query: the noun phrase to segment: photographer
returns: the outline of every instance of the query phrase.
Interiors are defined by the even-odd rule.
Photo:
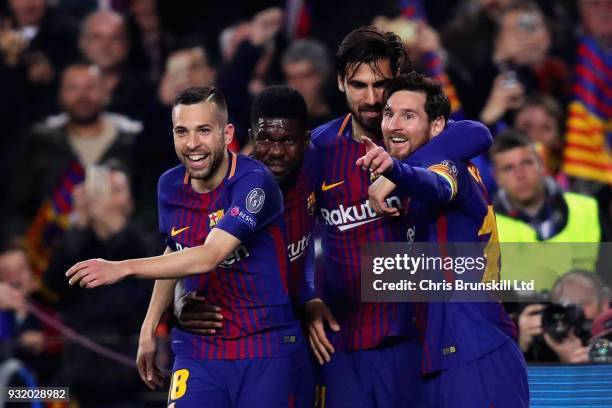
[[[552,304],[531,304],[524,308],[518,318],[519,344],[528,361],[558,361],[564,363],[584,363],[589,361],[588,350],[585,343],[591,335],[588,329],[588,324],[610,310],[608,289],[604,286],[599,276],[594,273],[578,270],[574,270],[567,273],[557,280],[553,287],[550,298]]]

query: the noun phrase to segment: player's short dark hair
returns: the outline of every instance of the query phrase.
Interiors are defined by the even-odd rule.
[[[443,117],[447,122],[449,117],[451,108],[450,102],[439,84],[430,78],[414,71],[403,74],[391,79],[385,84],[384,97],[385,103],[392,94],[399,91],[412,91],[426,94],[426,99],[424,109],[428,116],[430,122],[439,117]]]
[[[302,95],[297,91],[290,87],[283,85],[276,85],[267,88],[254,98],[251,108],[251,123],[254,129],[257,122],[260,118],[275,118],[294,119],[305,131],[307,128],[307,105]]]
[[[206,102],[215,104],[217,108],[222,126],[226,125],[228,121],[228,114],[227,105],[224,97],[215,87],[209,86],[198,86],[194,87],[189,87],[179,94],[176,99],[173,106],[182,105],[193,105]]]
[[[524,133],[515,129],[507,129],[496,136],[489,151],[490,157],[492,157],[497,154],[502,153],[517,148],[532,147],[534,142]]]
[[[364,63],[369,65],[374,71],[380,74],[380,69],[377,64],[381,59],[389,59],[392,72],[394,76],[401,71],[408,62],[408,58],[406,49],[400,37],[394,33],[390,32],[385,33],[373,26],[364,26],[353,31],[346,36],[341,43],[336,54],[336,70],[341,79],[352,75],[359,66]]]

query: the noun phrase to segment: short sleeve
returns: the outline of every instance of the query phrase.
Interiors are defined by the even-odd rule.
[[[253,234],[263,229],[283,215],[283,204],[281,192],[276,182],[271,175],[261,169],[249,170],[230,186],[230,204],[225,215],[216,226],[236,237],[241,241],[245,241]]]

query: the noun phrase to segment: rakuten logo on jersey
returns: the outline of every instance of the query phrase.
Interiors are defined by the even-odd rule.
[[[292,243],[288,245],[287,250],[290,262],[292,262],[301,257],[305,252],[311,238],[311,234],[309,234],[304,236],[298,241]]]
[[[247,249],[244,245],[239,245],[221,264],[220,262],[219,267],[226,268],[230,268],[236,263],[241,261],[245,259],[250,255]]]
[[[340,231],[348,230],[372,222],[383,217],[378,216],[370,206],[369,200],[367,200],[359,205],[347,207],[341,205],[336,209],[331,210],[323,208],[319,209],[326,225],[337,226]],[[394,196],[386,198],[386,203],[388,207],[402,208],[401,201],[398,197]]]
[[[250,255],[247,249],[244,245],[239,245],[221,264],[220,262],[219,267],[225,268],[229,268],[237,262],[241,261],[245,259]],[[182,245],[176,242],[176,251],[181,251],[188,248],[188,247]]]

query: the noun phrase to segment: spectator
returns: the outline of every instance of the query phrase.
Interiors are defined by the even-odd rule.
[[[298,40],[293,42],[283,55],[282,60],[282,64],[286,82],[289,86],[301,93],[305,100],[308,108],[308,129],[313,129],[320,125],[329,121],[333,118],[331,110],[324,98],[323,87],[331,72],[331,63],[326,49],[322,44],[314,40]]]
[[[580,338],[582,328],[575,328],[571,330],[567,337],[560,341],[554,339],[542,328],[542,312],[547,306],[542,304],[533,304],[528,306],[523,310],[518,319],[519,337],[519,343],[529,361],[559,361],[563,363],[585,363],[589,361],[587,348],[584,343],[586,339]],[[552,302],[567,305],[578,305],[584,313],[585,319],[589,322],[596,320],[610,310],[610,297],[607,289],[604,285],[599,276],[593,273],[580,270],[574,270],[565,274],[555,282],[550,297]]]
[[[468,117],[478,117],[489,126],[495,126],[500,120],[511,121],[507,115],[521,104],[521,89],[525,95],[536,91],[552,94],[559,102],[565,103],[569,95],[570,85],[569,71],[561,60],[551,56],[552,34],[544,15],[535,3],[527,1],[511,2],[500,11],[491,50],[488,61],[466,73],[451,64],[451,74]]]
[[[6,338],[7,334],[11,339],[10,354],[20,360],[36,374],[37,383],[48,384],[50,374],[58,369],[58,355],[61,345],[57,340],[59,334],[52,329],[43,325],[26,307],[24,302],[12,312],[2,312],[4,321],[1,337]],[[9,285],[17,291],[20,299],[27,300],[38,308],[53,316],[57,314],[31,299],[31,295],[39,287],[34,278],[25,247],[16,242],[9,242],[0,249],[0,282]]]
[[[74,24],[55,9],[47,4],[47,0],[9,0],[10,17],[4,18],[0,27],[0,48],[2,56],[2,64],[7,71],[6,74],[13,76],[15,81],[26,94],[27,102],[27,119],[32,121],[39,120],[57,109],[55,97],[58,72],[77,58],[76,41],[76,29]]]
[[[563,143],[563,138],[562,133],[564,117],[561,107],[554,98],[545,94],[532,94],[527,97],[525,102],[516,112],[514,123],[514,128],[524,133],[532,140],[541,156],[548,175],[554,178],[566,190],[568,186],[567,181],[561,172],[561,166]]]
[[[139,328],[147,306],[150,294],[150,285],[138,280],[126,280],[117,285],[86,292],[79,287],[69,286],[65,277],[65,271],[76,262],[93,257],[102,257],[114,260],[155,255],[158,249],[147,233],[134,224],[132,215],[134,206],[129,177],[124,168],[116,161],[106,162],[108,172],[98,174],[97,183],[76,185],[73,193],[75,222],[66,232],[45,276],[45,284],[60,296],[57,306],[66,323],[80,334],[130,358],[136,355]],[[67,343],[63,354],[62,371],[55,381],[59,384],[70,384],[71,390],[82,406],[112,407],[120,402],[124,403],[143,390],[135,368],[121,365],[77,344]]]
[[[514,0],[466,0],[458,7],[455,16],[442,30],[442,41],[451,58],[462,68],[467,75],[482,69],[491,59],[493,47],[493,40],[497,25],[497,21],[503,9],[511,4]]]
[[[217,87],[225,95],[228,105],[232,107],[229,120],[236,128],[235,138],[241,147],[247,144],[248,138],[250,107],[252,97],[264,89],[266,77],[271,69],[275,54],[280,47],[278,43],[281,38],[279,34],[283,23],[283,11],[279,8],[273,7],[264,10],[256,14],[247,27],[242,26],[233,33],[244,38],[233,53],[231,60],[219,69],[219,75],[217,79]],[[231,50],[222,50],[222,55],[231,55]],[[230,45],[236,42],[231,39],[226,39],[226,44]]]
[[[582,17],[582,28],[583,34],[576,49],[576,62],[574,68],[573,98],[568,107],[566,142],[563,169],[569,175],[572,190],[591,195],[597,195],[602,207],[607,208],[608,215],[612,220],[612,191],[609,187],[612,183],[612,157],[610,153],[610,129],[612,129],[612,100],[609,92],[612,81],[612,61],[610,54],[612,43],[612,27],[610,23],[612,16],[612,0],[580,0],[579,4]]]
[[[21,175],[13,180],[10,209],[3,224],[9,233],[23,233],[29,225],[27,244],[38,272],[44,271],[54,240],[69,223],[68,216],[72,208],[71,195],[73,186],[83,179],[86,167],[114,157],[126,163],[131,163],[132,145],[140,127],[123,116],[104,113],[108,95],[99,70],[89,65],[78,64],[67,67],[63,75],[60,90],[60,103],[65,111],[61,115],[47,119],[44,123],[35,126],[24,147],[16,174]]]
[[[142,102],[152,97],[153,89],[146,75],[142,75],[130,66],[127,59],[130,48],[130,41],[125,21],[120,14],[110,11],[96,11],[88,16],[83,23],[79,39],[79,47],[84,57],[91,63],[100,68],[104,85],[111,96],[108,111],[121,113],[133,118],[141,119],[144,115],[144,106]]]
[[[550,290],[557,276],[571,269],[578,268],[594,271],[598,254],[598,244],[601,238],[601,229],[597,203],[593,198],[573,193],[564,193],[560,186],[551,178],[547,177],[541,160],[531,140],[527,136],[517,131],[509,130],[497,136],[490,151],[494,169],[495,180],[500,187],[494,201],[500,242],[524,242],[531,243],[523,257],[515,260],[512,256],[504,254],[503,272],[506,279],[535,279],[536,290]],[[548,267],[540,271],[538,276],[529,276],[536,270],[535,266],[529,270],[515,266],[521,259],[525,259],[528,255],[533,255],[539,263],[546,262]],[[534,245],[539,242],[576,243],[591,243],[583,245],[560,246],[550,245]],[[507,246],[507,250],[517,247]]]
[[[130,50],[130,66],[149,73],[148,78],[155,83],[160,79],[164,66],[164,62],[167,56],[170,37],[164,28],[159,13],[157,0],[133,0],[129,2],[130,13],[127,24],[129,33],[132,40],[132,46]]]
[[[0,282],[0,310],[22,310],[25,306],[25,301],[21,292],[14,288],[10,285],[4,282]]]
[[[583,33],[595,39],[601,49],[609,52],[612,46],[612,27],[610,23],[612,16],[612,0],[579,0],[579,7],[582,20]]]

